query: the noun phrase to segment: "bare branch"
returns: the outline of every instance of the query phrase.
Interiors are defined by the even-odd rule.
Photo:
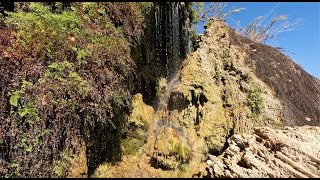
[[[268,40],[273,38],[277,35],[283,32],[285,32],[295,30],[296,26],[300,23],[302,19],[298,19],[291,21],[287,20],[287,16],[282,15],[272,18],[271,22],[263,24],[261,22],[265,20],[266,18],[262,16],[258,17],[252,22],[239,32],[253,41],[261,43],[265,43]]]

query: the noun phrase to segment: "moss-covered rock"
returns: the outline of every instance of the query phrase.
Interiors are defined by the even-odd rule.
[[[135,154],[144,144],[147,139],[147,134],[150,124],[154,119],[154,113],[155,113],[154,109],[150,106],[146,105],[143,101],[142,95],[139,93],[133,97],[132,104],[132,108],[133,108],[132,112],[129,117],[126,127],[125,134],[126,138],[122,141],[122,145],[123,153],[126,154]]]
[[[190,147],[181,140],[178,134],[175,129],[167,127],[161,127],[161,128],[155,142],[155,151],[153,155],[153,158],[159,166],[163,169],[173,170],[183,163],[187,163],[192,157],[192,153]]]
[[[189,129],[195,129],[197,130],[190,134],[198,135],[206,140],[206,146],[201,147],[204,149],[208,148],[211,149],[221,149],[224,145],[225,137],[227,136],[232,125],[231,121],[225,112],[220,94],[220,89],[216,86],[212,75],[209,70],[209,67],[205,67],[204,64],[209,62],[201,55],[202,51],[197,51],[185,61],[181,73],[181,85],[174,90],[173,93],[178,94],[183,94],[183,100],[176,100],[180,96],[175,96],[175,102],[187,101],[189,105],[184,108],[178,116],[180,116],[179,120],[181,125]]]

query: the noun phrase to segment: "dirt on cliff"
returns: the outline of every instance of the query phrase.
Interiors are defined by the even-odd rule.
[[[272,88],[276,95],[281,101],[284,108],[283,112],[285,123],[290,126],[299,125],[297,126],[306,125],[320,125],[320,81],[309,74],[286,55],[282,53],[280,49],[263,44],[255,43],[246,38],[239,35],[235,30],[231,29],[230,31],[230,39],[232,44],[245,48],[248,54],[247,63],[256,65],[255,74],[271,88]]]

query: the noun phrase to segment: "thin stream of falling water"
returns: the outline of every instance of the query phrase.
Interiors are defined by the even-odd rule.
[[[150,143],[155,143],[157,135],[159,134],[161,127],[169,127],[176,130],[179,136],[182,141],[189,141],[183,133],[183,128],[175,127],[169,119],[169,114],[167,108],[170,97],[172,91],[179,83],[179,79],[180,75],[179,72],[181,64],[181,60],[186,57],[186,54],[190,52],[189,45],[189,41],[190,41],[188,29],[185,27],[187,22],[186,17],[188,17],[188,14],[186,14],[186,8],[184,3],[157,3],[157,7],[155,10],[155,14],[154,21],[156,29],[155,30],[155,44],[156,62],[163,67],[164,73],[162,74],[168,81],[165,92],[162,98],[158,100],[158,104],[156,108],[156,117],[149,130]]]
[[[168,112],[167,107],[170,96],[173,89],[180,83],[179,79],[180,75],[178,71],[168,83],[166,87],[166,90],[163,97],[159,100],[159,105],[157,109],[157,113],[161,113],[161,116],[154,119],[154,132],[155,136],[153,137],[157,137],[160,131],[161,127],[166,127],[174,129],[178,134],[181,141],[182,141],[190,147],[191,147],[191,144],[187,135],[185,134],[184,133],[182,128],[174,126],[171,121],[168,120]],[[155,139],[154,144],[156,140],[157,139]]]
[[[159,104],[157,108],[157,113],[164,113],[160,115],[162,116],[160,117],[156,117],[154,120],[154,126],[155,138],[159,133],[159,131],[161,127],[168,124],[167,117],[167,106],[173,87],[175,87],[179,82],[179,73],[177,73],[169,82],[168,84],[167,82],[166,90],[163,97],[160,99],[159,100]]]

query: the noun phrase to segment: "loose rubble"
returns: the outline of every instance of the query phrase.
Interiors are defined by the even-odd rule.
[[[253,134],[237,134],[228,139],[228,147],[220,156],[209,155],[207,162],[207,173],[206,177],[221,178],[221,177],[234,178],[244,178],[248,177],[253,178],[261,177],[282,178],[287,178],[291,177],[300,178],[320,178],[320,127],[305,126],[303,127],[287,127],[283,130],[277,130],[266,127],[255,128]]]

